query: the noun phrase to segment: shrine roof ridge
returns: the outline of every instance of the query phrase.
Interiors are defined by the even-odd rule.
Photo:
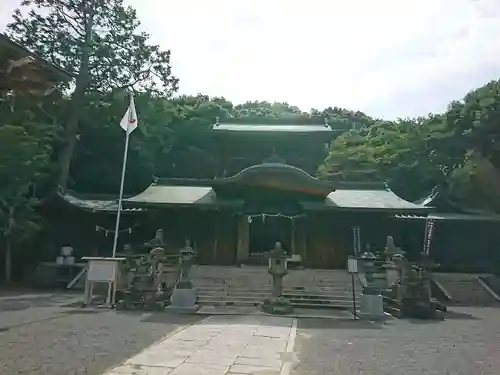
[[[151,185],[162,186],[188,186],[207,187],[211,187],[215,179],[204,179],[184,178],[180,178],[164,177],[162,178],[155,178]]]
[[[330,179],[326,179],[322,181],[328,181],[332,183],[337,189],[344,190],[391,190],[387,183],[384,181],[337,181]]]

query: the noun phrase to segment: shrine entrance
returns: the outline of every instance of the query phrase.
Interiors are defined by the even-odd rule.
[[[275,244],[277,241],[281,242],[283,249],[289,254],[291,254],[292,238],[292,219],[284,216],[276,215],[264,215],[256,216],[248,216],[251,218],[249,234],[249,257],[255,257],[262,256],[267,252],[274,248]]]

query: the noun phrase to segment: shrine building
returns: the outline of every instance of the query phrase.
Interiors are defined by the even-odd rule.
[[[337,183],[312,177],[318,166],[324,160],[330,143],[337,133],[327,125],[267,125],[217,124],[212,129],[218,163],[217,175],[212,179],[203,180],[168,178],[157,178],[147,189],[135,196],[126,198],[123,203],[125,226],[138,224],[149,229],[150,239],[156,229],[162,228],[167,246],[181,247],[187,237],[197,252],[197,263],[221,265],[246,264],[265,264],[268,252],[278,240],[292,259],[306,267],[315,268],[345,268],[347,256],[353,253],[353,243],[359,243],[358,251],[364,251],[366,244],[382,250],[397,216],[422,216],[431,211],[432,207],[407,201],[398,196],[383,183]],[[117,206],[116,201],[79,198],[68,193],[60,195],[73,206],[83,208],[92,213],[107,212],[108,228],[112,223]],[[125,233],[120,238],[120,246],[133,242],[134,238]]]

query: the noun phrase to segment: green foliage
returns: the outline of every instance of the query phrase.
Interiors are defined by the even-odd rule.
[[[178,80],[171,75],[170,51],[162,51],[159,46],[148,43],[149,34],[137,32],[140,22],[134,9],[123,5],[123,0],[22,0],[21,9],[15,10],[13,22],[8,25],[8,35],[25,47],[30,49],[49,61],[72,72],[82,72],[83,48],[89,47],[88,75],[89,79],[86,89],[90,92],[104,92],[114,88],[133,87],[138,90],[144,90],[163,95],[169,95],[177,89]],[[86,38],[90,27],[91,39]]]
[[[21,6],[27,13],[26,17],[20,9],[16,9],[13,16],[14,21],[8,25],[8,35],[17,42],[51,62],[73,72],[78,72],[67,115],[63,148],[59,156],[59,174],[58,185],[63,188],[67,187],[80,120],[84,116],[85,94],[106,93],[122,89],[144,90],[151,95],[168,97],[177,90],[178,79],[171,75],[170,51],[163,51],[156,45],[148,44],[149,34],[136,32],[140,24],[134,8],[124,6],[123,0],[23,0]]]
[[[364,181],[371,180],[386,181],[390,186],[408,199],[417,199],[424,193],[431,190],[439,180],[444,172],[433,160],[435,153],[431,145],[432,141],[431,136],[433,134],[432,121],[400,120],[395,122],[385,121],[379,121],[372,125],[348,131],[343,134],[334,141],[329,154],[324,163],[319,169],[319,174],[324,177],[345,180],[359,180]]]
[[[484,194],[485,182],[473,183],[472,175],[473,169],[467,156],[468,152],[473,151],[483,156],[495,166],[500,166],[500,134],[498,126],[500,118],[499,108],[500,102],[500,82],[494,81],[466,95],[463,101],[453,101],[443,115],[430,115],[425,118],[390,121],[377,121],[372,124],[348,131],[343,134],[333,142],[328,156],[318,172],[321,176],[346,180],[361,180],[374,179],[387,181],[390,187],[407,199],[417,199],[437,185],[448,185],[450,190],[448,194],[475,207],[484,206],[484,199],[478,199],[479,195]],[[500,190],[500,179],[492,190]]]
[[[51,148],[46,140],[51,138],[47,134],[45,127],[39,124],[28,123],[23,125],[4,125],[0,126],[0,176],[0,220],[0,238],[5,246],[5,272],[7,281],[10,281],[11,245],[22,242],[38,230],[38,222],[39,218],[34,209],[38,202],[34,194],[35,185],[44,178],[48,171]]]

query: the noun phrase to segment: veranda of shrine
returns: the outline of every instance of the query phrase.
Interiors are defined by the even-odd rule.
[[[441,203],[437,191],[418,202],[409,202],[398,196],[384,182],[338,182],[321,180],[312,176],[324,158],[330,143],[338,133],[328,125],[276,125],[222,124],[216,123],[212,129],[218,161],[217,175],[212,179],[201,180],[172,178],[156,178],[150,186],[137,195],[125,199],[119,247],[119,253],[127,245],[137,248],[154,236],[156,229],[162,229],[167,249],[179,249],[188,238],[197,253],[196,263],[200,264],[221,265],[267,264],[267,253],[279,240],[293,262],[308,268],[345,268],[348,255],[369,248],[374,252],[383,251],[388,236],[393,236],[397,245],[416,257],[422,251],[426,224],[430,220],[438,222],[431,253],[440,263],[456,267],[470,267],[472,258],[476,268],[487,265],[489,253],[499,242],[497,236],[484,236],[473,241],[464,229],[495,233],[487,229],[499,222],[496,215],[473,215],[463,212],[457,207]],[[85,196],[70,192],[60,193],[60,201],[49,210],[57,224],[61,245],[74,244],[75,238],[80,238],[80,246],[88,250],[80,255],[89,255],[89,249],[93,249],[93,255],[109,255],[117,206],[116,200]],[[72,220],[68,221],[68,212],[72,212]],[[439,202],[438,213],[433,205]]]

